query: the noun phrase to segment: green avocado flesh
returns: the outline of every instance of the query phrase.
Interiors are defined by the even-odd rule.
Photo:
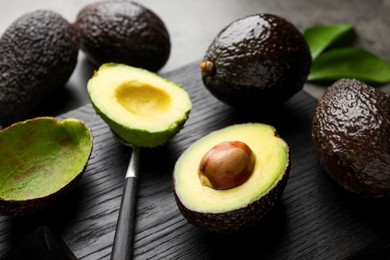
[[[174,136],[182,127],[187,119],[192,106],[189,96],[183,88],[161,77],[156,74],[143,69],[133,67],[122,64],[109,63],[101,66],[88,83],[88,93],[95,110],[117,135],[125,141],[135,146],[142,147],[153,147],[164,144],[167,140]]]
[[[84,123],[76,119],[66,119],[60,122],[54,118],[46,117],[42,117],[29,120],[15,124],[0,131],[0,200],[6,200],[21,201],[44,197],[54,193],[58,191],[68,184],[82,172],[89,158],[92,148],[92,136],[89,130]]]
[[[175,165],[174,174],[175,193],[181,204],[191,211],[203,213],[223,213],[236,210],[247,206],[258,200],[276,186],[286,173],[289,163],[289,150],[287,144],[280,138],[276,134],[275,130],[272,126],[256,123],[234,125],[214,132],[204,137],[193,144],[182,154]],[[253,171],[248,180],[241,185],[227,190],[218,190],[205,186],[201,185],[198,175],[199,164],[204,154],[217,144],[226,141],[234,141],[232,140],[240,141],[248,145],[256,156],[256,160]]]

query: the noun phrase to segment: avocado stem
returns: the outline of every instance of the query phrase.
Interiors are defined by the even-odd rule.
[[[207,60],[200,63],[200,68],[203,74],[209,76],[214,76],[216,73],[216,68],[215,64],[211,61],[210,61]]]

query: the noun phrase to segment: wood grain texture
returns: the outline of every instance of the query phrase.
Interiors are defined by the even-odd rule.
[[[302,90],[282,106],[248,113],[237,111],[223,104],[210,95],[201,82],[200,72],[197,63],[163,75],[184,87],[189,93],[193,103],[193,110],[183,130],[165,145],[157,148],[143,150],[140,165],[140,182],[136,216],[135,259],[219,259],[237,257],[242,259],[341,259],[352,255],[358,256],[381,252],[382,256],[389,252],[390,239],[389,200],[366,200],[355,196],[341,189],[322,169],[315,154],[311,140],[311,121],[317,101]],[[176,160],[189,145],[208,133],[228,125],[245,122],[262,122],[275,126],[280,136],[286,140],[291,150],[291,170],[289,179],[281,200],[273,211],[252,228],[234,235],[214,235],[206,233],[187,223],[177,208],[172,190],[172,171]],[[109,259],[120,202],[124,177],[132,150],[114,141],[108,128],[96,114],[90,104],[61,116],[61,118],[74,117],[84,120],[91,129],[94,136],[93,152],[85,172],[75,190],[57,206],[40,215],[20,218],[0,217],[0,255],[20,242],[26,234],[44,224],[59,234],[79,259]]]

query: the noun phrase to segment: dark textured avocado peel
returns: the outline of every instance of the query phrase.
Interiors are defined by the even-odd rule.
[[[357,80],[344,79],[336,82],[328,88],[318,103],[312,124],[312,138],[321,163],[328,174],[345,189],[361,196],[373,198],[390,196],[390,96],[382,91]]]
[[[163,67],[169,58],[171,45],[168,31],[164,23],[159,16],[147,8],[137,3],[130,1],[117,1],[107,0],[89,4],[78,13],[75,25],[81,41],[81,48],[91,62],[98,67],[104,63],[112,62],[125,64],[136,67],[140,67],[154,72]]]
[[[301,32],[292,24],[283,18],[272,14],[256,14],[239,19],[224,28],[215,38],[209,47],[200,66],[203,81],[205,86],[215,97],[229,105],[239,108],[267,106],[284,102],[302,89],[310,71],[311,61],[311,55],[307,44]]]
[[[6,30],[0,38],[0,124],[4,127],[22,119],[26,119],[34,109],[50,94],[57,89],[64,86],[73,72],[76,65],[79,49],[78,39],[75,31],[72,25],[61,16],[55,12],[47,10],[38,10],[24,15],[13,22]]]

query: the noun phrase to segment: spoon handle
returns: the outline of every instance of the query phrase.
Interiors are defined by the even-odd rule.
[[[131,157],[128,169],[126,175],[120,208],[118,216],[118,220],[116,228],[114,242],[111,257],[112,260],[127,260],[132,258],[134,239],[135,219],[136,203],[136,199],[138,188],[138,172],[139,164],[140,148],[133,147],[133,151]]]

